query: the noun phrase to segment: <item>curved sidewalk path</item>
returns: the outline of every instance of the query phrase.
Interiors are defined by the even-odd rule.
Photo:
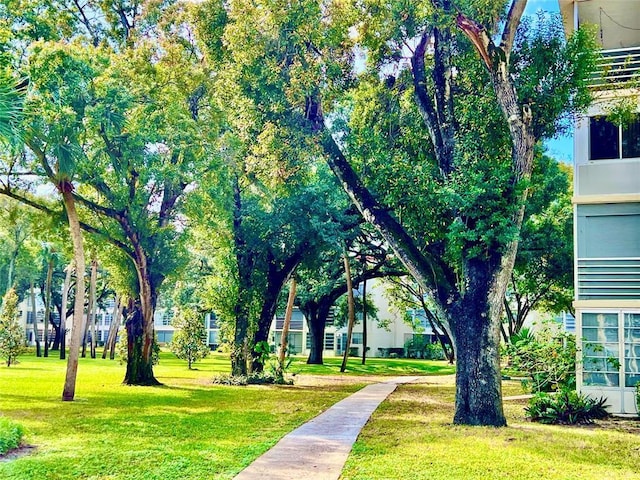
[[[383,382],[369,385],[337,403],[321,414],[285,436],[274,446],[237,475],[234,480],[254,480],[258,479],[281,480],[335,480],[339,478],[345,462],[360,431],[381,402],[396,389],[397,385],[414,381],[419,377],[396,377]]]

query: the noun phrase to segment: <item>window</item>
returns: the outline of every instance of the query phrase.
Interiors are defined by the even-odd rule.
[[[104,316],[104,325],[107,326],[111,325],[112,320],[114,315],[107,313]]]
[[[589,134],[590,138],[590,160],[601,160],[627,158],[635,158],[640,157],[640,114],[635,114],[630,123],[620,126],[609,121],[604,117],[591,117]]]
[[[640,313],[626,313],[624,316],[624,360],[625,382],[625,387],[634,387],[640,380]]]
[[[208,341],[209,345],[217,345],[219,344],[218,337],[218,332],[214,331],[210,331]]]
[[[361,345],[363,342],[363,334],[360,332],[352,332],[352,336],[351,343],[353,345]]]
[[[208,317],[209,329],[217,329],[218,327],[216,314],[212,312],[208,314]]]
[[[619,386],[619,352],[618,313],[582,313],[583,357],[583,384],[590,386]]]
[[[162,315],[162,325],[165,326],[170,326],[173,318],[174,317],[174,313],[171,309],[164,311]]]
[[[640,313],[620,312],[608,313],[582,313],[583,361],[583,385],[588,386],[596,386],[633,388],[640,379]]]
[[[156,334],[158,343],[169,343],[172,339],[173,333],[175,332],[171,331],[157,331]]]
[[[325,332],[324,347],[327,350],[333,350],[335,346],[335,334],[333,333]]]

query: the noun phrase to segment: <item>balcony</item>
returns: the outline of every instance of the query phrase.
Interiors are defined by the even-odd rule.
[[[593,75],[591,86],[594,90],[604,90],[639,87],[640,77],[640,47],[625,48],[608,50],[601,51],[602,56],[598,63],[598,69]]]

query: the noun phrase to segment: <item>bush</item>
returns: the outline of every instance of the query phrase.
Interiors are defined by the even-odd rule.
[[[554,395],[547,393],[539,393],[530,399],[529,407],[525,409],[528,417],[533,421],[548,424],[574,424],[591,423],[595,419],[600,419],[605,418],[609,415],[605,408],[605,398],[601,398],[596,400],[580,394],[573,390],[563,390]]]
[[[635,386],[636,394],[636,407],[638,415],[640,416],[640,382],[637,382]]]
[[[0,456],[11,450],[19,447],[21,443],[23,435],[23,430],[21,426],[4,417],[0,417]]]
[[[535,393],[540,392],[547,392],[563,390],[574,390],[576,385],[575,373],[576,369],[576,344],[575,335],[559,331],[551,325],[547,324],[534,335],[527,333],[514,338],[506,347],[506,352],[510,356],[511,366],[530,377],[530,378],[522,383],[526,389]]]
[[[232,386],[261,385],[269,384],[292,385],[294,381],[281,378],[269,372],[260,372],[258,373],[251,373],[246,376],[243,375],[237,376],[226,374],[219,375],[214,377],[212,383],[214,384]]]

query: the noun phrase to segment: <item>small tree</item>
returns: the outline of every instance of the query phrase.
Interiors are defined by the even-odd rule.
[[[171,351],[180,359],[188,361],[188,368],[192,370],[192,364],[201,359],[205,358],[209,353],[209,349],[207,343],[207,332],[201,315],[194,309],[188,308],[180,311],[174,319],[172,323],[177,330],[174,335],[172,340],[169,345]]]
[[[18,304],[18,298],[13,287],[5,295],[3,299],[2,308],[0,312],[0,357],[6,360],[7,367],[16,362],[16,358],[24,351],[25,345],[25,335],[23,330],[17,322],[18,312],[17,308]]]

